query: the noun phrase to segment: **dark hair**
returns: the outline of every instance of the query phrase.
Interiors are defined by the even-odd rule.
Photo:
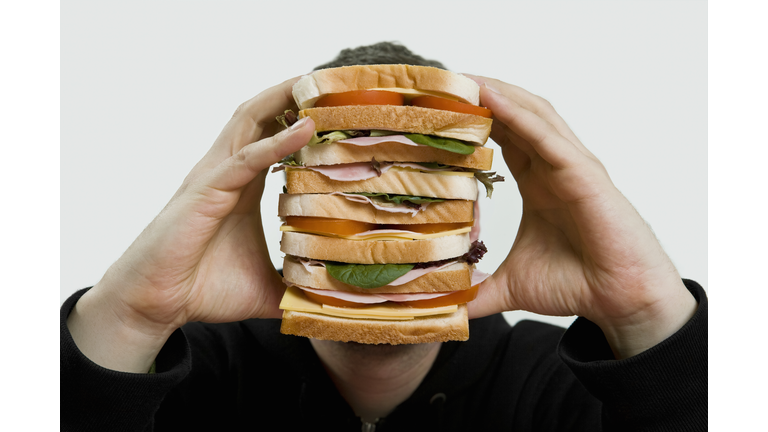
[[[389,64],[404,64],[422,66],[429,66],[443,69],[447,69],[443,64],[435,60],[429,60],[413,53],[409,49],[402,45],[390,42],[381,42],[372,45],[343,49],[334,60],[316,67],[314,70],[356,65]]]

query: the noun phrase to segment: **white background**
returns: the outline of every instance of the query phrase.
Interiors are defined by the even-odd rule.
[[[341,47],[398,39],[422,54],[440,59],[453,69],[493,75],[549,97],[579,135],[606,163],[618,185],[650,222],[682,272],[708,286],[707,271],[711,277],[710,424],[715,431],[750,430],[763,423],[765,376],[765,305],[768,300],[765,277],[759,274],[766,264],[765,177],[768,66],[764,54],[766,3],[760,0],[703,1],[593,2],[564,3],[472,1],[455,6],[446,2],[419,15],[414,1],[399,14],[385,10],[361,11],[362,1],[345,14],[345,6],[330,1],[322,12],[295,2],[257,7],[247,3],[217,2],[203,25],[182,12],[188,3],[174,3],[174,12],[150,3],[133,3],[140,13],[104,9],[96,2],[64,2],[59,22],[59,2],[5,2],[0,9],[0,40],[4,67],[0,69],[0,122],[3,247],[0,267],[3,283],[4,390],[14,397],[0,408],[2,430],[55,429],[58,417],[58,307],[65,294],[95,281],[159,209],[238,103],[269,85],[330,59]],[[634,149],[624,144],[638,133],[668,129],[656,113],[671,104],[680,108],[673,114],[684,117],[708,106],[708,121],[678,122],[680,133],[664,151],[648,148],[656,173],[630,162],[647,148]],[[668,191],[677,181],[658,186],[659,176],[674,171],[684,178],[708,161],[709,186],[698,177],[692,184],[696,205],[653,207],[654,199],[642,193],[649,181],[654,194],[677,203]],[[108,228],[95,232],[108,238],[100,243],[78,217],[101,209],[81,198],[110,180],[97,198],[106,200],[121,192],[123,199]],[[132,151],[159,129],[174,139],[153,146],[149,157],[138,157],[131,176],[110,175]],[[128,122],[161,104],[166,127]],[[703,148],[707,141],[697,136],[708,127],[709,155],[677,157],[670,149]],[[130,145],[111,160],[77,150],[82,146],[105,152],[119,141]],[[162,167],[173,186],[141,180]],[[622,61],[621,76],[633,77],[618,84],[617,67],[607,68],[608,51]],[[679,93],[679,89],[706,79],[708,69],[708,89]],[[698,243],[672,242],[674,237],[691,229]],[[164,165],[154,163],[169,146],[178,150]],[[100,128],[109,112],[126,116]],[[158,49],[146,45],[147,32],[158,37]],[[600,143],[597,137],[606,126],[614,133]],[[91,178],[80,189],[74,181],[78,175]],[[180,58],[196,50],[197,63]],[[76,134],[98,135],[95,144]],[[88,55],[82,52],[95,44],[102,48]],[[120,110],[130,101],[141,109]],[[694,54],[695,62],[675,60]],[[709,214],[708,231],[700,229]],[[199,126],[201,118],[216,124]],[[643,144],[654,144],[662,132]],[[708,42],[702,34],[708,21]],[[98,55],[105,59],[93,70]]]
[[[237,106],[260,91],[332,59],[341,49],[388,40],[400,42],[424,57],[438,59],[451,70],[498,78],[520,86],[549,100],[589,149],[605,163],[615,183],[650,224],[682,274],[707,286],[707,134],[706,5],[701,2],[452,2],[431,3],[395,2],[368,8],[365,2],[302,3],[212,2],[66,2],[62,8],[61,93],[61,301],[78,289],[94,284],[168,201],[192,166],[204,154]],[[511,246],[519,221],[522,201],[498,151],[494,167],[509,180],[496,186],[495,198],[482,200],[483,239],[490,251],[478,267],[489,273],[499,266]],[[282,266],[276,205],[283,176],[271,174],[262,204],[273,262]],[[527,314],[512,311],[506,316],[514,322]],[[567,326],[573,318],[550,319]]]

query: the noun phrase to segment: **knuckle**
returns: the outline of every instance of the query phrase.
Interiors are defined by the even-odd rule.
[[[232,116],[232,118],[238,117],[239,116],[244,112],[246,111],[246,106],[248,102],[243,102],[236,108]]]

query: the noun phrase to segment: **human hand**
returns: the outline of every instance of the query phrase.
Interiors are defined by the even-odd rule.
[[[278,127],[275,117],[294,104],[291,89],[297,78],[268,89],[240,106],[206,155],[192,170],[168,204],[97,284],[79,300],[68,321],[71,332],[82,352],[102,366],[120,370],[145,372],[170,333],[189,321],[227,322],[253,318],[280,318],[278,306],[284,286],[270,260],[261,224],[260,203],[268,167],[305,145],[313,134],[314,125],[311,119],[294,124],[291,128],[275,135]],[[124,347],[107,346],[113,339]]]
[[[648,349],[672,334],[688,321],[696,309],[696,303],[683,284],[677,271],[648,226],[629,202],[613,184],[604,166],[580,141],[547,101],[518,87],[490,78],[469,76],[481,85],[481,103],[495,113],[491,137],[501,148],[505,161],[516,180],[523,200],[523,212],[517,236],[508,256],[497,270],[482,286],[478,298],[469,304],[470,317],[479,317],[503,311],[524,310],[540,314],[559,316],[580,315],[600,326],[618,359],[628,357]]]

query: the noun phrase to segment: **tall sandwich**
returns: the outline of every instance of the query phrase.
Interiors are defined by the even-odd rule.
[[[483,274],[474,268],[486,248],[470,236],[474,220],[473,207],[478,195],[478,180],[486,186],[488,196],[499,177],[490,172],[493,151],[485,146],[492,124],[490,111],[479,106],[479,86],[467,77],[436,68],[404,65],[369,65],[320,70],[301,78],[292,89],[300,113],[287,112],[281,121],[288,125],[300,118],[312,117],[317,129],[311,143],[285,160],[280,168],[286,171],[286,188],[279,201],[279,216],[284,220],[281,250],[285,255],[283,273],[288,288],[279,308],[284,309],[281,332],[305,337],[372,344],[405,344],[468,339],[467,302],[474,298]]]

